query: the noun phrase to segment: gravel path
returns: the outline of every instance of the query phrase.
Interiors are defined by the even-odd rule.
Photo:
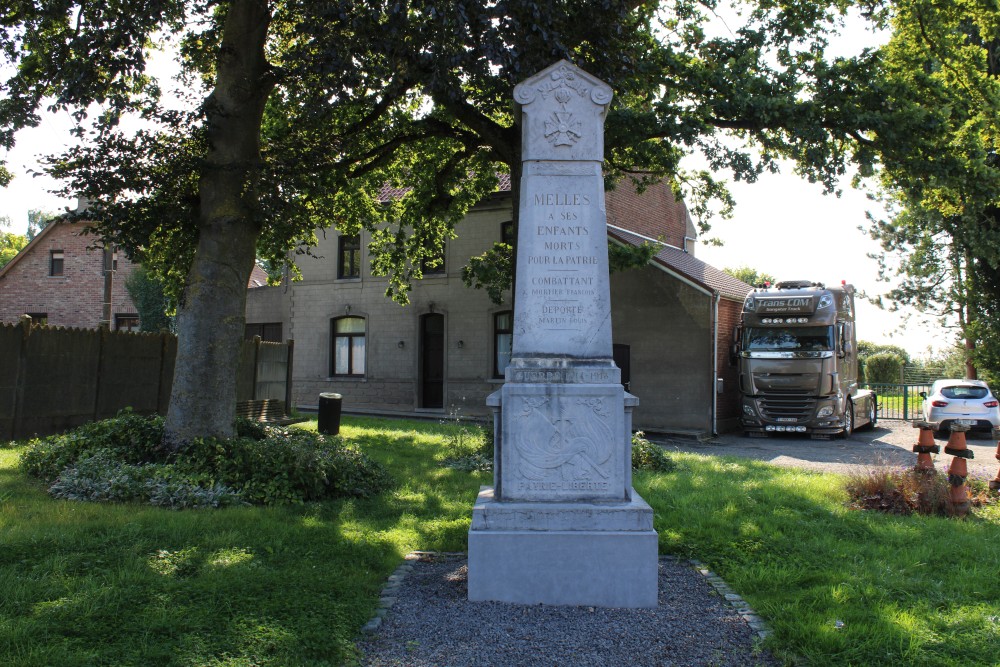
[[[865,469],[889,465],[907,467],[915,465],[917,456],[911,450],[917,440],[918,430],[905,421],[882,421],[873,429],[858,431],[846,439],[817,440],[783,434],[762,438],[749,438],[738,433],[724,434],[703,442],[687,439],[651,436],[650,440],[662,445],[668,451],[680,451],[711,455],[722,455],[756,459],[774,464],[827,472],[850,473]],[[967,461],[970,477],[993,480],[997,475],[999,463],[996,458],[997,442],[987,434],[972,434],[967,439],[967,446],[974,452],[975,458]],[[936,467],[945,472],[952,457],[943,453],[946,440],[940,439],[936,441],[943,451],[935,457]]]
[[[467,600],[467,569],[464,555],[436,555],[422,554],[394,592],[396,600],[380,626],[359,645],[364,656],[361,664],[373,667],[508,666],[526,667],[559,665],[606,666],[780,665],[769,653],[757,649],[758,637],[742,614],[751,612],[742,601],[727,602],[698,570],[688,564],[668,558],[660,559],[659,604],[656,609],[622,609],[473,602]]]

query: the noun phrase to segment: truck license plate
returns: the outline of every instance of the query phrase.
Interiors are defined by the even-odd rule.
[[[974,426],[977,424],[977,420],[971,419],[958,419],[954,421],[959,425],[968,426]]]

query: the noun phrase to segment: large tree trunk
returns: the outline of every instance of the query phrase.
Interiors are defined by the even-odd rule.
[[[267,0],[232,0],[225,19],[215,88],[205,102],[206,130],[209,148],[199,184],[200,205],[198,245],[178,314],[178,351],[165,429],[165,446],[175,451],[195,437],[227,437],[232,435],[236,395],[236,374],[244,328],[247,283],[253,266],[260,223],[256,214],[260,156],[260,134],[264,105],[274,85],[264,51],[270,20]]]

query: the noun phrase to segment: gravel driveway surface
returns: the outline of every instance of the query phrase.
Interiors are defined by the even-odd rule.
[[[707,441],[650,436],[650,440],[663,445],[667,451],[678,451],[749,458],[784,466],[799,467],[812,470],[846,473],[884,465],[909,467],[916,464],[916,456],[911,449],[917,441],[918,430],[906,421],[882,421],[873,429],[858,431],[846,439],[814,440],[804,437],[780,433],[766,438],[750,438],[737,433],[721,435]],[[998,472],[997,443],[987,434],[968,434],[967,444],[974,452],[975,458],[967,461],[970,477],[994,479]],[[946,440],[938,439],[943,452],[935,457],[936,466],[945,472],[952,457],[943,453]]]

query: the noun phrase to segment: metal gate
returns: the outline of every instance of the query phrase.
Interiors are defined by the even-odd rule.
[[[861,384],[862,388],[874,390],[878,397],[878,418],[886,420],[919,420],[923,418],[922,408],[924,398],[920,395],[921,391],[930,394],[930,384]]]

